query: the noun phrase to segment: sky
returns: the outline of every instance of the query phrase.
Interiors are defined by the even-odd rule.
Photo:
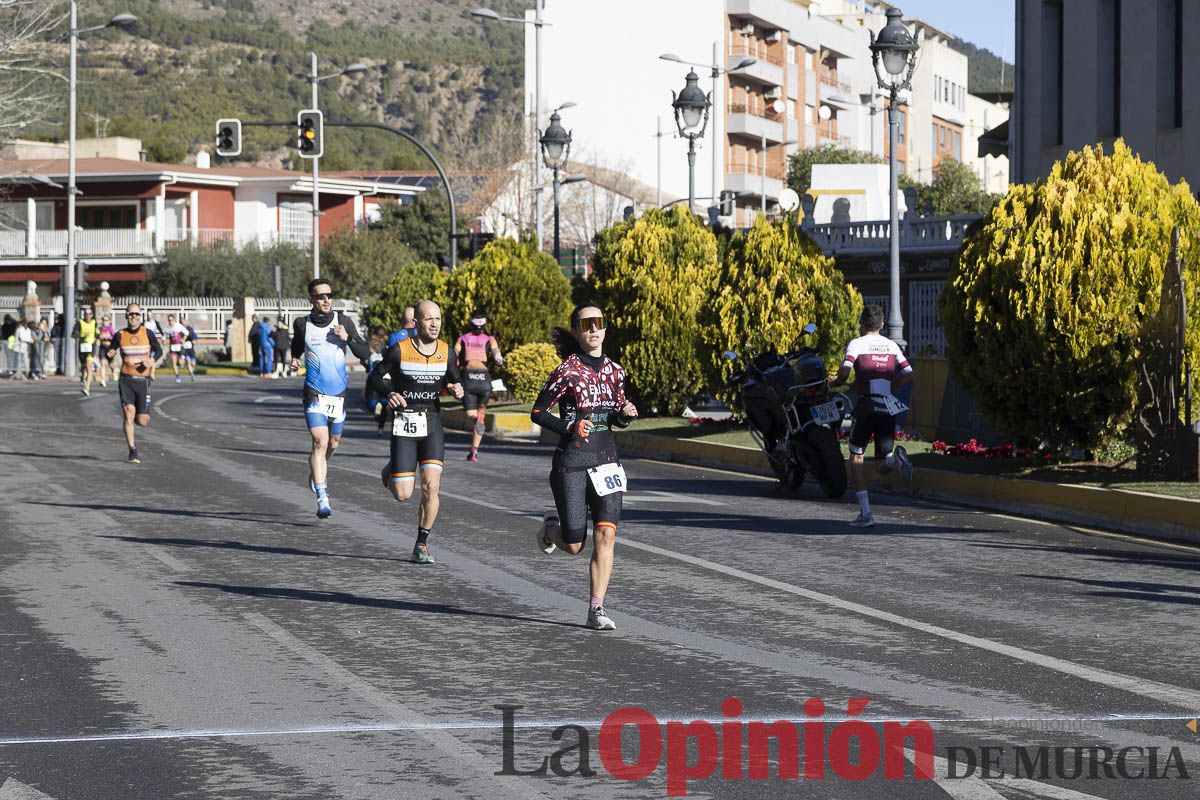
[[[906,18],[919,18],[950,34],[992,51],[1011,63],[1013,59],[1015,46],[1015,15],[1014,0],[890,0],[901,8]]]

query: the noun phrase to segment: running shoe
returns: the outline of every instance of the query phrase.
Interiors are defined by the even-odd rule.
[[[382,484],[385,490],[390,488],[390,479],[391,465],[390,462],[383,465],[380,473]]]
[[[176,374],[175,378],[175,382],[177,383],[181,383],[182,381],[182,377]]]
[[[107,381],[103,379],[99,381],[99,383],[102,388],[106,388],[107,386]]]
[[[466,459],[469,462],[477,462],[478,458],[477,451],[473,449],[470,450]]]
[[[906,448],[897,445],[894,449],[894,454],[899,466],[898,468],[902,478],[907,481],[911,481],[915,470],[907,453]]]
[[[140,459],[137,448],[135,447],[129,449],[128,462],[134,464],[141,464]]]
[[[436,563],[429,551],[427,544],[416,543],[414,547],[410,560],[414,563],[419,564],[432,564]]]
[[[537,531],[537,546],[544,554],[550,554],[556,549],[556,544],[545,537],[545,530],[548,524],[552,524],[556,526],[560,524],[557,513],[548,511],[543,513],[543,520],[541,525]]]
[[[616,630],[616,625],[606,613],[603,606],[589,608],[586,626],[591,629],[596,630]]]
[[[85,386],[81,388],[81,391],[84,396],[90,396],[90,389]]]
[[[860,528],[872,527],[875,525],[875,521],[872,515],[865,516],[860,513],[856,518],[849,523],[850,526]]]
[[[319,519],[325,519],[330,517],[332,512],[328,496],[326,495],[322,495],[317,497],[317,510],[316,514]]]
[[[190,381],[194,383],[196,379],[196,377],[193,373],[191,376],[190,374]]]

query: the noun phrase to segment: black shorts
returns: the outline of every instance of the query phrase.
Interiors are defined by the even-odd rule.
[[[131,405],[135,406],[135,413],[139,415],[149,415],[151,407],[151,397],[148,379],[125,375],[121,375],[118,384],[120,402],[122,406]]]
[[[482,407],[486,407],[491,395],[491,380],[486,377],[482,379],[469,377],[461,381],[465,392],[462,401],[466,410],[472,410]]]
[[[864,455],[867,444],[874,438],[875,445],[874,456],[876,460],[883,459],[891,453],[894,447],[896,426],[895,417],[885,412],[877,410],[873,402],[868,398],[864,398],[857,404],[852,417],[852,425],[849,440],[849,449],[852,454]]]
[[[415,479],[418,469],[442,469],[444,460],[444,432],[440,413],[436,410],[426,410],[427,434],[424,438],[413,438],[391,435],[391,481]]]
[[[586,469],[571,469],[553,467],[550,476],[550,484],[560,522],[563,541],[567,543],[583,543],[587,536],[587,519],[589,511],[594,525],[598,522],[619,523],[623,504],[623,492],[615,492],[602,497],[595,492]]]

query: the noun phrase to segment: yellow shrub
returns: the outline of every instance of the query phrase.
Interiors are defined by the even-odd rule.
[[[561,362],[553,346],[547,343],[529,343],[516,348],[506,355],[501,374],[506,385],[515,398],[522,402],[530,402],[534,401],[550,374]]]

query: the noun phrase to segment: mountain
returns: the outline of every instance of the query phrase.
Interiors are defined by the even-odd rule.
[[[232,116],[246,121],[295,119],[297,111],[310,105],[309,51],[317,52],[321,75],[358,61],[371,68],[363,76],[334,78],[320,83],[320,105],[328,120],[384,122],[405,129],[431,148],[448,165],[483,167],[501,164],[520,147],[523,25],[478,21],[465,15],[479,0],[95,0],[81,3],[80,27],[101,23],[114,13],[128,11],[140,20],[132,31],[103,30],[81,37],[79,64],[80,137],[99,132],[141,138],[154,160],[177,162],[212,140],[215,120]],[[391,134],[326,128],[324,166],[330,169],[429,167],[419,150]],[[290,163],[295,155],[287,146],[294,133],[290,128],[244,128],[244,160],[266,164]],[[518,0],[492,0],[490,5],[502,15],[521,15],[524,4]],[[48,55],[65,72],[66,45],[51,43]],[[58,119],[33,134],[64,136],[65,119]]]
[[[950,39],[949,46],[968,57],[968,91],[973,93],[982,92],[1012,91],[1015,85],[1015,67],[990,51],[960,39]]]

